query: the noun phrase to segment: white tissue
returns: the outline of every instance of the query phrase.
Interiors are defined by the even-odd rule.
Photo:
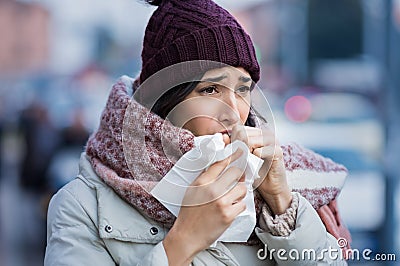
[[[246,210],[236,217],[234,221],[212,246],[218,241],[231,242],[246,242],[254,229],[256,222],[256,217],[252,184],[255,178],[259,178],[258,172],[263,162],[263,160],[250,153],[246,144],[241,141],[235,141],[225,147],[221,133],[197,137],[194,140],[195,148],[185,154],[178,160],[174,166],[152,190],[151,194],[165,206],[172,213],[177,217],[187,187],[199,176],[202,171],[206,169],[215,162],[225,159],[238,149],[243,151],[241,156],[227,167],[234,166],[244,170],[245,176],[245,182],[248,189],[245,198],[243,199],[246,204]]]

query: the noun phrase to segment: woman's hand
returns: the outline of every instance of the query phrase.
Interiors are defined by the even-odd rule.
[[[196,179],[186,191],[179,214],[173,226],[165,238],[163,243],[170,265],[188,265],[197,253],[209,247],[231,224],[238,215],[245,210],[246,206],[242,200],[248,191],[244,183],[239,181],[243,180],[243,171],[236,167],[231,167],[224,172],[229,163],[239,158],[242,152],[239,150],[225,160],[215,163],[199,176]]]
[[[264,162],[259,172],[261,179],[259,180],[255,180],[254,185],[260,193],[275,215],[278,214],[284,213],[291,203],[292,197],[290,190],[287,183],[285,167],[283,160],[283,153],[281,148],[272,131],[266,128],[262,129],[238,125],[234,125],[229,141],[240,140],[246,143],[253,154],[264,160]],[[224,136],[224,140],[226,143],[226,136]]]

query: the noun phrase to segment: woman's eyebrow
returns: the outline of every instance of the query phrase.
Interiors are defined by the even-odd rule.
[[[239,80],[245,83],[251,81],[251,78],[246,76],[241,76],[240,75]]]
[[[215,77],[210,77],[203,80],[200,82],[218,82],[228,77],[226,76],[228,75],[224,74],[223,75]],[[245,83],[251,81],[251,78],[246,76],[241,76],[237,79],[240,79],[238,80]]]
[[[228,77],[226,76],[228,75],[224,74],[220,76],[207,78],[201,81],[202,82],[218,82]]]

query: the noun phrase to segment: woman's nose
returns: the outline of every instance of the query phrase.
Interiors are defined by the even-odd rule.
[[[225,126],[229,126],[238,123],[240,120],[240,115],[236,95],[233,91],[229,91],[229,92],[224,93],[224,97],[222,99],[221,104],[220,119],[219,119]]]

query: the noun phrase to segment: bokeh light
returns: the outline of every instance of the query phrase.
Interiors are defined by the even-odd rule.
[[[288,99],[285,104],[284,110],[286,115],[288,119],[294,122],[303,122],[307,121],[310,117],[312,112],[312,107],[310,102],[306,97],[297,95],[298,96],[293,96]]]

